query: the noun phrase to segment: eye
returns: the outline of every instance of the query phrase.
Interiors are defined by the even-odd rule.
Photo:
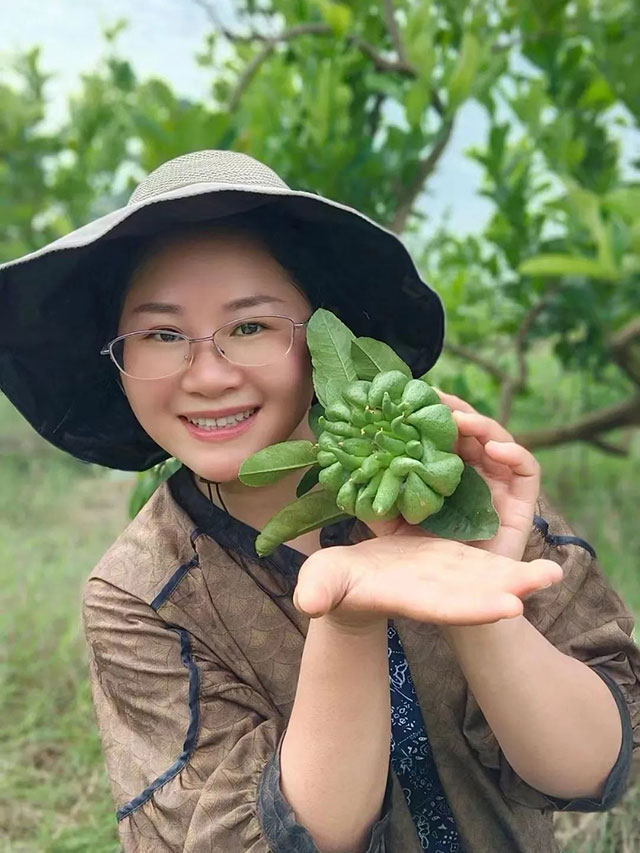
[[[262,323],[251,321],[240,324],[234,328],[234,333],[239,329],[246,329],[248,328],[254,331],[250,331],[246,334],[241,334],[237,336],[250,336],[256,333],[255,329],[262,328],[267,328]]]
[[[184,336],[175,331],[164,329],[158,329],[154,330],[149,330],[143,337],[144,340],[149,340],[153,342],[170,343],[175,343],[184,340]]]

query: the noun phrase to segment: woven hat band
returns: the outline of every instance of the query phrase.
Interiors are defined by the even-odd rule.
[[[128,204],[134,204],[176,189],[196,183],[220,183],[284,189],[289,189],[288,185],[270,168],[251,157],[239,152],[215,150],[205,150],[182,155],[163,164],[148,175],[137,187],[130,198]]]

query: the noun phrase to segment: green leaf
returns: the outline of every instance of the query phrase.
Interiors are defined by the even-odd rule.
[[[315,464],[317,450],[315,445],[306,440],[289,440],[268,446],[250,456],[240,466],[238,477],[243,484],[250,486],[261,486],[275,482],[292,471]]]
[[[297,497],[301,497],[316,485],[318,481],[319,474],[322,469],[319,465],[314,465],[313,467],[307,470],[301,479],[296,489],[296,493]]]
[[[134,518],[148,501],[159,486],[182,466],[182,461],[172,457],[147,470],[138,473],[135,485],[129,497],[128,507],[129,517]]]
[[[448,81],[447,87],[449,96],[448,100],[449,108],[454,109],[467,99],[471,91],[481,58],[481,46],[475,35],[466,31],[463,36],[458,61]]]
[[[412,378],[412,373],[410,368],[397,354],[390,346],[383,342],[369,337],[360,337],[354,339],[351,344],[351,354],[357,373],[357,378],[371,381],[378,373],[392,370],[397,370]]]
[[[439,537],[467,541],[491,539],[497,533],[500,523],[499,517],[493,506],[490,489],[484,480],[472,466],[465,464],[460,483],[453,494],[445,500],[441,510],[425,519],[419,526]]]
[[[332,0],[318,0],[320,11],[324,19],[338,37],[342,36],[349,30],[352,20],[352,12],[350,8],[343,3]]]
[[[602,263],[596,259],[586,256],[548,253],[532,257],[521,263],[518,270],[522,275],[559,276],[570,275],[615,281],[619,276],[618,271]]]
[[[255,544],[256,553],[260,556],[269,555],[278,546],[310,531],[350,516],[337,507],[333,495],[323,490],[318,490],[306,494],[285,506],[269,520],[256,539]]]
[[[323,406],[327,407],[327,382],[334,380],[345,385],[358,378],[351,356],[351,342],[356,338],[347,326],[339,320],[336,315],[325,309],[317,309],[308,321],[306,338],[313,365],[313,382],[317,397]]]

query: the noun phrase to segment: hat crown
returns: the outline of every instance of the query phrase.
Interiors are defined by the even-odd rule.
[[[204,183],[219,183],[270,188],[289,189],[288,185],[270,168],[254,158],[243,153],[223,150],[203,150],[182,155],[166,162],[151,172],[136,188],[130,198],[128,204],[134,204],[191,184]]]

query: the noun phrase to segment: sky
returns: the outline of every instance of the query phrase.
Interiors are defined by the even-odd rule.
[[[61,110],[67,93],[75,89],[81,71],[92,68],[102,49],[102,30],[122,17],[128,19],[129,26],[118,39],[122,54],[130,60],[139,76],[156,75],[169,80],[177,91],[193,98],[206,98],[209,79],[207,72],[199,68],[193,57],[210,28],[205,12],[192,0],[46,0],[0,0],[0,69],[12,52],[38,45],[42,48],[42,68],[56,75],[48,90],[54,104],[53,113]],[[471,101],[460,110],[450,142],[428,184],[428,192],[420,201],[419,207],[437,222],[447,210],[450,214],[449,227],[459,233],[479,232],[491,213],[491,203],[477,195],[481,180],[481,169],[463,155],[467,147],[483,143],[487,125],[483,110]],[[233,0],[213,0],[220,16],[227,21],[233,20]]]

